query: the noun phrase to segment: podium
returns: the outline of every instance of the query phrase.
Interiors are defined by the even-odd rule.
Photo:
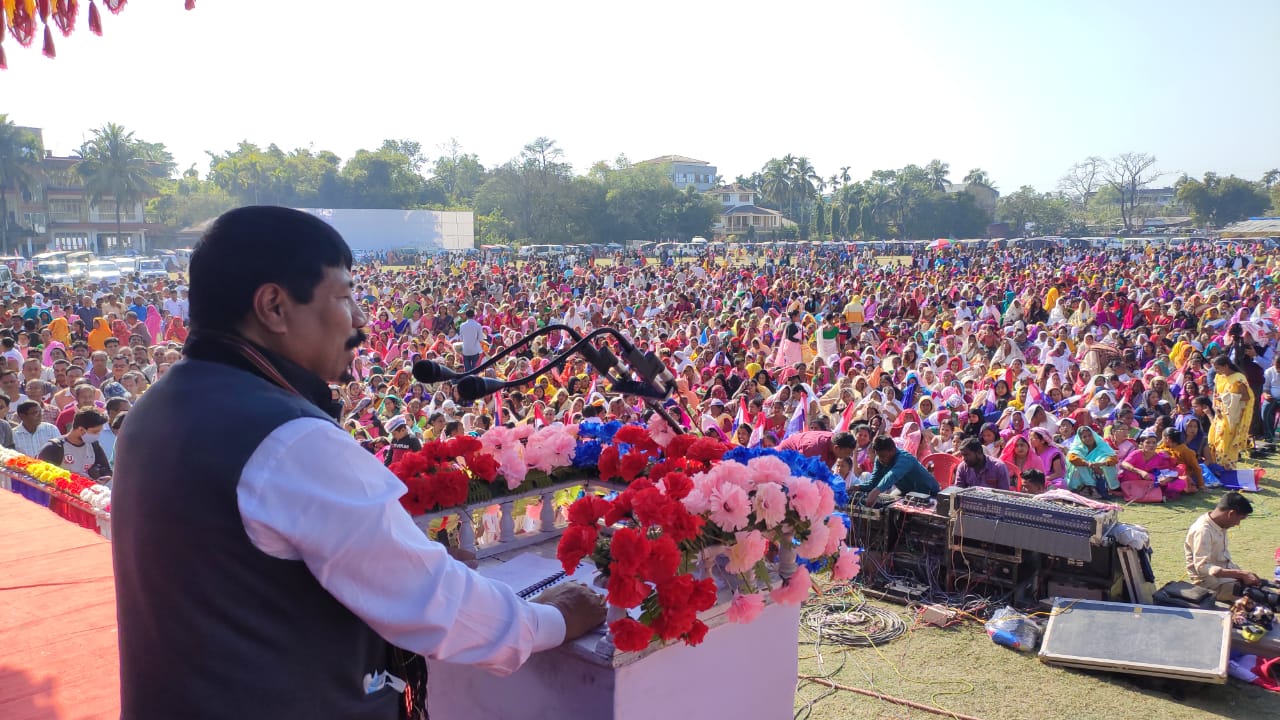
[[[558,648],[535,654],[511,676],[499,677],[474,667],[432,661],[428,663],[428,706],[431,717],[484,720],[652,720],[656,718],[714,717],[786,720],[793,717],[797,673],[799,606],[768,605],[751,624],[732,624],[724,621],[725,604],[717,605],[701,617],[711,627],[702,644],[692,648],[681,643],[651,646],[643,652],[615,652],[602,632],[590,634]]]

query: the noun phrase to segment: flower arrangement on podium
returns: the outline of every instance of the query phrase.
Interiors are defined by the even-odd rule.
[[[66,469],[6,448],[0,448],[0,460],[6,468],[31,478],[45,486],[51,493],[64,495],[85,502],[95,510],[106,512],[110,512],[110,488],[85,477],[74,473]]]
[[[833,580],[850,580],[859,573],[858,551],[846,545],[847,519],[834,510],[847,502],[844,484],[819,461],[788,451],[729,448],[713,439],[645,433],[643,427],[631,426],[618,429],[614,443],[602,450],[598,464],[602,479],[621,478],[630,485],[611,499],[590,494],[571,504],[557,554],[567,573],[589,556],[605,578],[607,603],[617,611],[609,625],[617,650],[640,651],[656,641],[700,644],[709,628],[697,615],[716,606],[722,586],[733,593],[725,619],[748,624],[762,612],[767,602],[798,605],[809,595],[813,572],[829,567]]]

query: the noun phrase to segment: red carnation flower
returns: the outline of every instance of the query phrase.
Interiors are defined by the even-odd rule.
[[[632,499],[631,503],[633,515],[644,527],[663,526],[667,517],[673,512],[671,506],[676,504],[656,488],[650,487],[636,493]]]
[[[687,496],[693,489],[693,482],[689,476],[681,472],[672,472],[663,476],[662,481],[665,488],[667,496],[676,501],[681,500]]]
[[[645,469],[648,465],[649,457],[642,453],[633,451],[622,457],[619,465],[618,474],[624,481],[629,482],[634,481]]]
[[[619,429],[614,436],[613,443],[623,443],[633,446],[633,450],[640,450],[649,454],[657,454],[659,447],[645,427],[634,425],[628,425]]]
[[[717,589],[714,580],[708,578],[704,578],[693,582],[693,586],[689,601],[694,610],[701,612],[709,609],[715,605],[717,598]]]
[[[631,618],[623,618],[609,624],[616,649],[630,652],[641,651],[647,648],[653,638],[654,634],[651,628]]]
[[[610,575],[621,575],[634,576],[638,573],[643,563],[647,560],[650,549],[650,542],[641,531],[634,528],[620,528],[614,533],[610,546]]]
[[[598,496],[589,494],[575,501],[568,509],[567,516],[569,523],[594,527],[610,508],[610,502]]]
[[[467,456],[480,450],[484,447],[479,439],[468,435],[460,435],[449,440],[450,451],[453,452],[455,457]]]
[[[698,438],[695,436],[687,434],[682,434],[676,436],[668,445],[665,450],[666,457],[672,459],[685,457],[689,448]]]
[[[674,576],[678,568],[681,556],[675,542],[671,538],[663,536],[651,542],[649,555],[643,571],[643,576],[648,582],[658,583],[666,580]]]
[[[499,462],[492,456],[487,454],[477,453],[473,453],[466,456],[465,462],[467,467],[475,476],[484,481],[490,483],[494,482],[498,476],[499,468]]]
[[[690,446],[687,453],[688,459],[706,463],[721,460],[728,446],[712,438],[703,437],[695,440]]]
[[[441,507],[451,507],[465,503],[468,497],[469,487],[467,476],[462,472],[455,470],[438,472],[434,476],[434,482],[437,486],[436,493],[436,498]]]
[[[634,576],[619,574],[613,570],[611,565],[611,571],[608,584],[607,602],[615,607],[628,608],[639,606],[650,594],[649,586]]]
[[[620,460],[618,450],[616,446],[610,445],[604,448],[601,452],[598,459],[598,467],[601,480],[609,481],[619,476],[619,468]]]
[[[634,496],[633,490],[629,488],[618,495],[612,502],[604,515],[604,523],[611,526],[623,519],[630,516],[632,511],[632,500]]]
[[[592,553],[597,541],[597,531],[595,527],[582,525],[570,525],[565,530],[559,541],[556,554],[567,574],[572,574],[584,558]]]
[[[663,536],[671,538],[676,544],[695,538],[701,534],[705,519],[701,516],[690,513],[682,503],[674,503],[670,513],[666,518],[663,525]]]
[[[692,623],[685,636],[685,642],[692,647],[702,643],[708,631],[708,626],[700,620],[695,619]]]

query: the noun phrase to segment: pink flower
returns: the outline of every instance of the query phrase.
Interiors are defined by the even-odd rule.
[[[800,566],[792,577],[785,581],[783,585],[770,593],[770,598],[774,603],[782,605],[798,605],[808,598],[810,589],[811,580],[809,571],[806,567]]]
[[[519,443],[519,439],[515,435],[514,431],[501,425],[496,425],[489,430],[482,434],[479,438],[485,450],[496,459],[501,452],[511,448]]]
[[[792,477],[786,482],[789,495],[789,503],[792,509],[796,511],[802,519],[811,520],[816,518],[821,499],[817,486],[811,479],[799,477]]]
[[[807,559],[815,559],[823,556],[826,547],[829,534],[829,529],[827,525],[820,523],[812,523],[808,537],[796,548],[796,552],[799,557]]]
[[[523,483],[527,475],[528,468],[522,456],[518,447],[505,451],[496,457],[499,463],[499,472],[506,480],[509,490],[513,490]]]
[[[834,492],[830,486],[825,483],[816,483],[819,494],[819,503],[814,518],[819,519],[826,518],[832,514],[835,510],[835,503]]]
[[[757,519],[764,523],[767,529],[775,527],[785,519],[787,508],[787,497],[780,484],[773,482],[767,482],[756,485],[754,503]]]
[[[711,494],[710,520],[724,530],[732,532],[747,526],[750,509],[750,504],[747,492],[740,487],[727,483],[722,485]]]
[[[661,416],[654,414],[649,421],[647,425],[647,429],[654,440],[659,446],[665,449],[676,436],[673,430],[670,426]]]
[[[549,473],[554,469],[571,466],[576,439],[562,426],[550,425],[535,431],[529,438],[525,447],[525,461],[529,468],[536,469]]]
[[[839,552],[839,556],[835,564],[832,569],[832,578],[835,580],[847,580],[852,579],[858,575],[860,571],[860,558],[857,550],[847,547],[842,547]]]
[[[727,547],[728,562],[725,567],[726,571],[732,573],[744,573],[750,571],[764,556],[768,544],[762,533],[756,529],[748,532],[739,532],[735,534],[736,542]]]
[[[694,514],[702,514],[707,512],[711,509],[713,493],[718,487],[710,477],[708,473],[698,473],[692,477],[694,488],[682,501],[688,511]]]
[[[755,486],[754,474],[749,471],[748,467],[736,462],[729,461],[720,463],[712,468],[710,472],[722,483],[728,483],[739,487],[748,492],[752,491]]]
[[[759,593],[743,595],[736,592],[726,613],[727,620],[732,623],[746,624],[752,622],[762,611],[764,607],[764,599],[763,594]]]
[[[826,520],[826,524],[828,531],[827,545],[823,552],[823,556],[830,556],[836,554],[842,546],[848,534],[848,529],[840,518],[834,515],[829,515]]]
[[[784,486],[791,476],[791,471],[785,462],[774,456],[762,456],[751,459],[746,465],[752,472],[755,486],[770,482]]]
[[[522,440],[526,439],[532,435],[536,428],[531,424],[527,424],[523,425],[518,425],[510,431],[517,440]]]

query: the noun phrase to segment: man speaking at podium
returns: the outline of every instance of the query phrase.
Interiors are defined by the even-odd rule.
[[[181,360],[137,402],[119,438],[112,507],[121,671],[122,719],[213,718],[255,719],[396,718],[405,710],[391,645],[429,657],[510,674],[534,653],[581,635],[605,619],[600,596],[581,585],[557,585],[531,604],[471,571],[423,533],[399,504],[404,485],[335,423],[329,383],[342,380],[364,335],[365,317],[353,295],[350,249],[336,230],[315,216],[281,207],[245,207],[221,215],[198,244],[190,261],[190,337]]]

